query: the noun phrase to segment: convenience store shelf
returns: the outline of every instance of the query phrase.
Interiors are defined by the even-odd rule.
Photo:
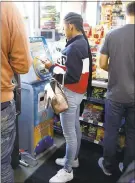
[[[105,100],[103,99],[98,99],[90,97],[89,99],[88,97],[88,101],[100,104],[103,104],[101,105],[105,104]]]
[[[88,98],[85,96],[84,95],[83,100],[85,100],[99,104],[105,105],[103,104],[105,104],[105,100],[104,99],[100,99],[92,98],[93,97]]]
[[[92,80],[92,86],[97,87],[103,88],[107,88],[108,82],[100,81],[96,80]]]
[[[82,135],[82,139],[90,142],[96,144],[103,146],[102,142],[96,140],[92,140],[88,137],[84,135]]]
[[[87,121],[82,118],[84,117],[79,117],[79,120],[87,123],[96,125],[102,127],[104,127],[104,123],[100,122],[94,122],[93,120],[89,120]]]
[[[91,140],[90,137],[87,136],[83,134],[82,136],[82,140],[85,140],[95,144],[101,145],[102,147],[102,142],[95,140]],[[59,133],[62,134],[63,134],[61,127],[54,126],[54,130]]]

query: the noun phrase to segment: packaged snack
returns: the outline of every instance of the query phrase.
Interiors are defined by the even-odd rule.
[[[84,136],[88,136],[88,123],[87,125],[82,123],[81,126],[81,132],[82,132]]]
[[[89,125],[88,134],[88,136],[92,141],[95,140],[96,137],[97,127],[93,126],[94,125]]]
[[[103,120],[103,113],[104,109],[101,105],[87,104],[86,104],[84,108],[84,110],[82,116],[85,121],[93,120],[95,122],[102,122]]]
[[[60,121],[60,117],[57,115],[55,115],[54,118],[54,123],[56,123]]]
[[[101,106],[97,105],[93,105],[92,116],[93,121],[98,122],[102,122],[103,120],[103,112],[104,108]]]
[[[91,104],[87,103],[84,108],[84,110],[82,116],[85,121],[87,121],[91,119],[92,113],[93,104]]]
[[[96,140],[99,141],[103,141],[104,135],[104,128],[100,127],[98,127],[97,132]]]
[[[99,99],[104,99],[104,96],[106,92],[106,89],[102,88],[93,87],[92,94],[92,98]]]
[[[61,127],[61,122],[60,121],[54,124],[57,125],[55,126]]]

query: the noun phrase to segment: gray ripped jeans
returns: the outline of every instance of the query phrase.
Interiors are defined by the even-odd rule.
[[[64,88],[64,91],[68,101],[69,107],[70,108],[66,111],[60,114],[60,118],[63,131],[64,136],[66,141],[66,153],[65,157],[66,159],[64,168],[68,171],[72,171],[72,163],[77,157],[78,159],[78,154],[80,149],[82,133],[81,132],[79,119],[80,111],[80,105],[83,99],[84,95],[73,92],[66,88]]]
[[[1,111],[1,182],[4,183],[14,183],[14,179],[13,172],[10,162],[11,164],[11,156],[14,144],[15,137],[16,133],[16,128],[15,124],[16,112],[15,105],[14,101],[12,101],[9,106],[5,109]]]

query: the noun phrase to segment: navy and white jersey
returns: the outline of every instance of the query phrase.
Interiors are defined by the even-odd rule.
[[[78,35],[67,42],[65,49],[59,54],[56,64],[51,67],[50,70],[52,73],[55,66],[58,66],[62,68],[66,71],[65,76],[65,87],[69,89],[74,92],[83,94],[84,93],[86,92],[88,84],[89,74],[89,64],[90,64],[88,52],[88,45],[83,35]],[[57,80],[57,77],[56,78]]]

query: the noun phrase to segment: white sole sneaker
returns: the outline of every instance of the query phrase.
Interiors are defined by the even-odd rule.
[[[65,162],[65,158],[60,158],[56,159],[55,163],[60,166],[63,166],[64,168]],[[78,168],[79,166],[79,160],[77,159],[78,160],[74,160],[72,166],[72,168]]]
[[[73,171],[70,173],[66,172],[66,170],[62,169],[59,171],[58,171],[56,175],[52,177],[49,181],[49,183],[65,183],[70,182],[73,178]]]
[[[103,163],[104,158],[102,157],[98,160],[98,164],[100,168],[101,168],[105,175],[109,176],[113,175],[110,173],[104,168]]]

